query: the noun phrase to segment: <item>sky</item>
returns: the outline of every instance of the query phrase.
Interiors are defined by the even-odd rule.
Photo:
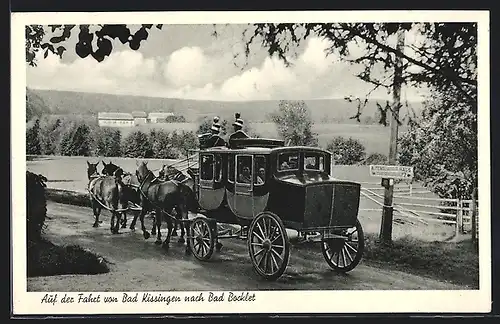
[[[291,67],[286,67],[282,61],[268,56],[266,50],[256,43],[252,46],[250,56],[245,59],[242,34],[247,25],[163,25],[162,30],[152,28],[146,41],[135,51],[115,40],[112,54],[99,63],[90,56],[82,60],[75,53],[74,48],[77,38],[77,29],[75,28],[70,39],[64,43],[68,49],[61,58],[51,54],[46,58],[39,51],[36,68],[27,66],[27,87],[35,89],[63,90],[204,100],[239,101],[260,100],[301,100],[335,98],[343,98],[347,96],[364,97],[373,87],[355,76],[361,68],[341,61],[334,54],[327,56],[325,50],[329,44],[325,39],[310,37],[298,47]],[[402,99],[417,101],[423,100],[423,89],[403,88]],[[392,96],[383,88],[371,93],[371,98],[391,100]],[[359,55],[363,50],[351,47],[352,55]],[[53,36],[47,28],[46,39]],[[212,36],[215,27],[218,37]],[[134,32],[139,26],[131,28]]]

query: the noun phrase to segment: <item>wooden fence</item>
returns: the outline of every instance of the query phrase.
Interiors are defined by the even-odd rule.
[[[396,185],[394,189],[393,204],[394,212],[404,217],[412,218],[427,224],[431,222],[455,225],[456,234],[471,233],[473,238],[477,240],[478,234],[478,214],[479,210],[477,201],[468,200],[436,198],[434,194],[424,187],[420,187],[416,190],[412,184],[401,183]],[[376,204],[380,208],[368,208],[360,209],[360,211],[381,211],[383,206],[384,192],[384,188],[380,186],[376,187],[377,183],[362,183],[362,188],[361,193],[363,197]],[[426,194],[428,197],[421,196]],[[476,226],[473,226],[474,220]]]

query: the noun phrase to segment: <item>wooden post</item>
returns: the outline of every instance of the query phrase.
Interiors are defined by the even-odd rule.
[[[457,207],[456,211],[455,228],[455,232],[456,236],[458,236],[460,232],[459,228],[460,228],[459,216],[460,212],[459,206],[460,200],[458,199],[456,199],[456,207]]]
[[[476,242],[477,238],[477,218],[476,220],[477,214],[477,207],[476,202],[477,188],[474,188],[472,196],[472,202],[471,200],[472,206],[471,225],[472,237],[472,241],[475,242]]]
[[[395,165],[397,161],[397,149],[398,127],[400,105],[403,67],[402,57],[396,56],[395,61],[393,88],[393,104],[390,124],[391,128],[389,154],[388,159],[389,165]],[[384,191],[384,204],[382,214],[381,227],[379,239],[384,243],[390,243],[392,239],[393,207],[393,201],[394,185],[392,182]],[[400,26],[397,32],[397,38],[396,51],[403,52],[405,41],[405,32]]]

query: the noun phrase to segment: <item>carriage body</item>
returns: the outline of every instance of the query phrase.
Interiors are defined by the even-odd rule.
[[[298,146],[291,147],[279,146],[279,142],[275,141],[270,144],[261,138],[232,148],[218,147],[199,151],[198,172],[195,183],[199,203],[204,212],[220,222],[247,225],[259,214],[266,211],[279,215],[286,227],[298,230],[321,230],[352,227],[356,224],[359,205],[360,184],[353,182],[334,179],[331,175],[331,154],[327,151],[317,148]],[[243,170],[246,166],[251,171],[247,179],[243,175]]]

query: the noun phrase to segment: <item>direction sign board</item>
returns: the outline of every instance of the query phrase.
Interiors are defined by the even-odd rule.
[[[401,179],[409,179],[413,178],[413,167],[406,166],[392,165],[370,165],[370,175],[374,177],[390,178]]]

